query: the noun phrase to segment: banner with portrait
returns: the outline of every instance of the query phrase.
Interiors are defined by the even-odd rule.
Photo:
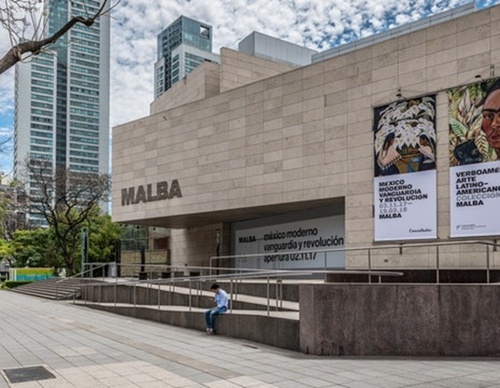
[[[450,181],[450,237],[456,237],[500,235],[500,217],[498,217],[500,206],[500,78],[448,90],[449,143]]]
[[[437,238],[436,151],[435,106],[435,96],[425,96],[418,98],[394,102],[374,110],[374,181],[375,241],[406,240]]]

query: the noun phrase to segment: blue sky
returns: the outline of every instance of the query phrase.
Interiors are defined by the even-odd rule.
[[[257,31],[320,51],[453,8],[470,3],[470,0],[257,0],[159,0],[155,2],[148,0],[122,0],[112,14],[111,49],[111,125],[115,126],[147,115],[153,96],[153,65],[156,59],[156,37],[161,30],[182,14],[209,24],[213,26],[214,52],[218,53],[221,47],[237,48],[238,42],[253,31]],[[14,70],[0,75],[0,139],[13,135],[13,106]],[[0,171],[9,172],[12,167],[12,146],[8,152],[0,153]],[[5,32],[0,29],[0,56],[9,49],[9,41]],[[500,0],[481,0],[475,2],[477,9],[500,4]]]

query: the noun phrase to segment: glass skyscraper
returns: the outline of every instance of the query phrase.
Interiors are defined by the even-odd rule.
[[[219,56],[212,53],[212,27],[204,23],[182,16],[181,16],[158,35],[157,42],[157,61],[155,64],[155,75],[154,79],[155,91],[155,99],[163,93],[202,63],[206,60],[214,62],[219,62]]]
[[[54,172],[60,167],[83,173],[109,173],[109,147],[110,143],[109,106],[110,23],[108,15],[96,19],[91,28],[78,23],[46,52],[16,66],[14,153],[14,175],[26,183],[26,190],[33,195],[36,190],[34,183],[29,177],[23,176],[24,171],[23,166],[27,158],[46,161]],[[97,13],[102,1],[86,0],[60,1],[49,0],[45,3],[48,26],[47,34],[51,35],[58,30],[73,16],[81,15],[85,17]],[[29,214],[31,224],[44,224],[40,214]]]

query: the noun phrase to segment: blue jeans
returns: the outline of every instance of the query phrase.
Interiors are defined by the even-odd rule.
[[[207,310],[204,314],[206,323],[206,327],[213,330],[215,325],[215,321],[216,315],[221,314],[227,311],[227,308],[223,306],[224,307],[218,307],[211,309]]]

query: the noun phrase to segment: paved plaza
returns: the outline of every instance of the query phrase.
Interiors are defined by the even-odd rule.
[[[436,388],[450,387],[455,388],[500,387],[500,359],[453,359],[321,358],[264,346],[260,344],[219,336],[208,336],[204,333],[143,320],[138,320],[98,311],[66,302],[46,300],[0,290],[0,388],[79,387],[118,387],[122,388],[189,387],[233,388],[240,387],[265,388],[321,387],[366,388],[370,387],[397,388],[401,387]]]

